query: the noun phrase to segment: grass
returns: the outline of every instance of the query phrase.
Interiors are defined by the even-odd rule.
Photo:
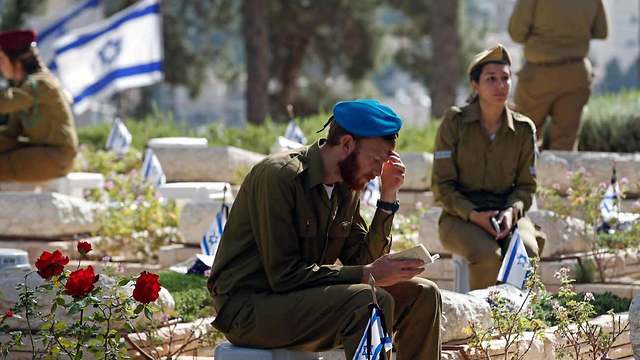
[[[203,276],[186,274],[181,274],[171,271],[164,271],[159,273],[161,286],[165,287],[172,295],[175,301],[176,311],[179,316],[185,321],[192,321],[198,318],[214,316],[215,312],[210,295],[207,289],[207,278]]]

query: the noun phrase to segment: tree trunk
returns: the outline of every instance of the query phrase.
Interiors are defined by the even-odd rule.
[[[456,97],[456,91],[459,80],[459,68],[460,44],[461,42],[458,30],[458,22],[459,0],[431,0],[431,27],[430,32],[432,40],[433,57],[432,62],[433,66],[437,67],[432,72],[431,82],[428,86],[430,90],[432,103],[431,112],[432,117],[441,117],[445,112],[448,107],[454,105]]]
[[[248,121],[255,124],[262,124],[270,111],[269,106],[268,84],[269,80],[269,63],[270,59],[269,46],[269,25],[268,20],[269,4],[269,0],[244,0],[242,12],[243,18],[243,30],[246,54],[247,86],[246,102],[247,116]]]
[[[282,85],[281,93],[279,97],[280,107],[278,113],[283,112],[288,104],[294,104],[299,91],[298,85],[298,81],[304,60],[305,53],[310,40],[308,36],[304,34],[298,29],[291,29],[286,33],[284,42],[288,52],[283,64],[280,81]]]

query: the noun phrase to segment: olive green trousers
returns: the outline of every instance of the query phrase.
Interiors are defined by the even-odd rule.
[[[231,343],[240,346],[259,348],[287,348],[308,352],[325,351],[344,345],[346,359],[352,359],[367,324],[369,315],[368,305],[374,301],[369,286],[364,284],[345,284],[310,288],[283,294],[253,294],[249,296],[225,298],[225,302],[243,302],[242,306],[237,306],[236,315],[222,314],[231,308],[220,304],[220,299],[214,297],[214,303],[219,312],[217,317],[228,318],[227,324],[214,323],[226,336]],[[440,359],[440,320],[442,309],[441,296],[436,284],[426,279],[416,278],[376,290],[377,300],[384,314],[386,327],[395,332],[394,345],[397,351],[395,358],[399,360]]]
[[[560,65],[539,65],[526,63],[518,73],[518,81],[514,99],[517,111],[529,117],[535,123],[537,130],[538,143],[543,149],[558,150],[577,150],[578,143],[577,141],[583,108],[590,96],[591,92],[592,69],[588,58],[583,61]],[[548,144],[542,144],[545,119],[550,116]]]
[[[469,284],[471,290],[485,288],[496,283],[503,256],[508,246],[510,237],[499,241],[477,225],[466,221],[460,217],[443,212],[439,220],[439,236],[441,242],[446,249],[465,258],[469,263]],[[526,216],[517,221],[519,233],[529,257],[538,257],[542,252],[544,244],[544,238],[536,237],[537,233],[533,223]]]
[[[25,146],[23,145],[0,153],[0,181],[5,182],[38,182],[50,180],[68,174],[73,167],[74,160],[76,153],[73,149],[49,146]]]

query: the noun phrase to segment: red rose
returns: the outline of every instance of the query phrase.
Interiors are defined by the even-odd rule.
[[[158,299],[160,290],[159,277],[158,275],[150,273],[143,271],[137,279],[133,293],[133,298],[141,303],[146,304],[154,301]]]
[[[92,246],[91,244],[87,242],[82,241],[77,244],[77,249],[80,254],[84,255],[88,253],[92,250]]]
[[[5,318],[10,318],[14,316],[14,312],[13,314],[12,310],[7,310],[5,313]]]
[[[94,284],[98,281],[98,276],[94,272],[94,271],[91,265],[86,268],[77,270],[71,273],[65,285],[65,293],[76,298],[81,298],[87,295],[94,289]]]
[[[45,279],[49,279],[54,276],[60,275],[63,271],[64,267],[69,261],[69,257],[63,257],[61,252],[59,250],[55,250],[52,254],[45,250],[41,255],[36,261],[35,265],[38,270],[38,274]]]

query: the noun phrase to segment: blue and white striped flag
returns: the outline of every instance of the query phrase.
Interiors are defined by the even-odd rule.
[[[150,148],[145,151],[145,155],[142,168],[142,174],[144,181],[148,182],[152,184],[156,187],[160,186],[166,182],[166,178],[162,169],[162,167],[157,157]]]
[[[200,244],[203,256],[197,256],[201,261],[210,267],[211,267],[227,221],[229,208],[227,204],[223,204],[221,210],[216,215],[208,231],[204,234]]]
[[[516,228],[513,233],[511,239],[507,252],[503,260],[498,276],[498,281],[510,284],[520,289],[524,289],[531,268],[529,258],[527,254],[526,249],[520,236],[518,228]]]
[[[125,154],[127,152],[132,141],[132,136],[122,121],[117,117],[114,122],[108,137],[105,148],[114,152],[121,155]]]
[[[39,28],[37,40],[39,54],[42,60],[53,72],[57,69],[54,61],[54,43],[61,37],[71,30],[97,22],[103,18],[103,11],[102,0],[84,0],[66,11],[61,15],[47,22],[45,26]]]
[[[90,102],[103,99],[120,90],[149,85],[162,80],[163,76],[162,64],[163,58],[162,29],[160,8],[158,0],[143,0],[96,24],[70,31],[55,43],[55,57],[58,75],[64,88],[70,93],[73,100],[73,108],[76,113],[81,113],[89,107]]]
[[[609,185],[606,191],[602,200],[599,205],[600,210],[603,221],[608,223],[615,219],[616,221],[620,212],[619,205],[619,200],[621,196],[621,191],[619,185],[615,179]]]
[[[387,335],[382,323],[382,313],[377,306],[372,306],[371,315],[364,333],[362,337],[352,360],[377,360],[381,359],[381,353],[392,350],[392,341],[391,337]]]
[[[366,187],[361,196],[361,202],[367,205],[375,207],[377,204],[377,200],[379,200],[381,195],[380,192],[380,186],[379,177],[376,177],[369,182]]]
[[[298,143],[303,145],[306,144],[306,138],[302,130],[297,123],[293,120],[291,120],[288,124],[285,133],[284,137],[292,141],[294,141]]]

